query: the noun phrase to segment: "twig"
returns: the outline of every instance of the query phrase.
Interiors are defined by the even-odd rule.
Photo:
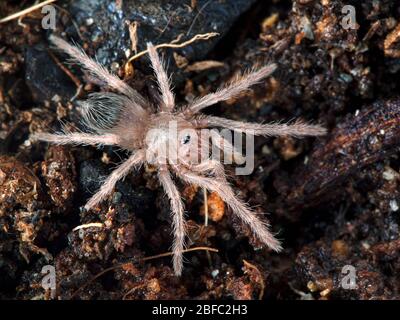
[[[18,12],[10,15],[0,20],[0,24],[3,23],[19,18],[36,10],[44,6],[52,3],[56,1],[57,0],[47,0],[43,2],[32,6],[28,8]]]
[[[187,72],[193,72],[191,71],[200,72],[209,69],[213,68],[217,68],[224,67],[225,64],[223,62],[210,60],[207,60],[203,61],[199,61],[192,64],[186,67],[184,71]]]
[[[133,21],[133,22],[128,24],[129,34],[131,42],[131,49],[136,55],[137,51],[138,37],[137,33],[138,25],[137,21]]]
[[[397,154],[400,146],[400,99],[394,98],[387,100],[378,100],[372,104],[363,106],[362,111],[342,122],[340,126],[332,131],[326,141],[316,144],[310,155],[307,163],[297,167],[296,173],[290,178],[292,182],[291,187],[279,201],[285,206],[278,209],[284,215],[293,221],[299,219],[305,208],[314,207],[323,203],[341,201],[345,195],[343,186],[353,179],[361,179],[359,172],[368,166],[388,158],[391,154]]]
[[[107,268],[97,274],[90,280],[82,286],[77,289],[71,296],[70,299],[73,299],[79,291],[85,288],[92,283],[98,278],[108,272],[122,267],[131,263],[134,263],[143,262],[169,256],[171,256],[174,254],[171,252],[166,252],[168,253],[159,254],[135,260],[137,261],[123,263]],[[200,247],[195,247],[187,249],[182,251],[184,253],[195,251],[201,251],[201,250],[209,252],[218,252],[218,249],[207,247],[202,246]]]
[[[177,39],[174,40],[169,43],[165,43],[159,44],[155,46],[155,49],[166,48],[181,48],[186,46],[198,40],[207,40],[211,38],[219,35],[219,33],[213,32],[209,33],[203,34],[198,34],[196,35],[192,38],[186,41],[181,43],[177,43],[183,35],[179,35]],[[138,58],[148,53],[148,52],[147,48],[146,50],[140,52],[136,54],[128,59],[127,63],[129,63]]]
[[[102,223],[90,223],[86,224],[80,225],[74,228],[73,231],[75,231],[88,228],[94,227],[98,227],[100,228],[104,226]]]

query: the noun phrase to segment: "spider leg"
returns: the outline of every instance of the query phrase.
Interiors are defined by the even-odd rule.
[[[34,140],[38,140],[56,144],[61,145],[69,144],[78,145],[95,145],[99,146],[104,145],[118,145],[120,139],[115,135],[113,134],[95,135],[87,133],[59,133],[55,134],[43,133],[37,133],[30,136]]]
[[[158,173],[160,181],[165,191],[169,198],[171,204],[173,225],[174,238],[172,250],[173,252],[173,263],[174,271],[177,276],[181,275],[183,266],[183,251],[185,247],[185,242],[186,230],[184,218],[184,206],[179,192],[172,179],[168,169],[166,165],[159,167],[159,173]]]
[[[214,159],[208,159],[196,165],[192,165],[188,168],[189,170],[197,173],[202,174],[210,173],[219,179],[224,180],[226,179],[224,169],[220,162]]]
[[[99,203],[107,196],[112,192],[118,180],[122,179],[124,177],[130,172],[133,167],[140,165],[144,161],[145,157],[145,152],[142,150],[138,150],[133,154],[110,174],[105,181],[98,192],[91,197],[85,206],[85,208],[87,211]]]
[[[259,218],[256,213],[251,210],[247,205],[236,197],[232,189],[226,180],[205,177],[181,168],[175,168],[176,172],[182,179],[188,183],[197,185],[211,191],[218,193],[222,199],[242,221],[248,225],[256,237],[272,249],[279,252],[282,248],[280,243],[269,230],[269,225],[261,220]]]
[[[327,133],[326,129],[319,125],[308,124],[301,121],[297,121],[291,124],[272,123],[268,124],[253,123],[237,121],[213,116],[208,116],[197,121],[197,125],[201,127],[223,127],[234,131],[259,136],[257,135],[266,136],[291,136],[295,137],[314,136],[321,136]]]
[[[110,92],[96,92],[89,95],[88,99],[80,103],[83,122],[87,127],[99,133],[111,132],[121,122],[127,121],[131,127],[143,123],[148,116],[147,112],[126,96]]]
[[[154,46],[150,43],[148,43],[147,46],[151,62],[155,75],[156,75],[159,88],[162,98],[163,106],[161,106],[161,111],[172,111],[175,105],[174,96],[173,92],[171,91],[171,87],[169,79],[162,62]]]
[[[145,99],[135,90],[119,78],[111,73],[103,66],[91,58],[80,48],[69,44],[69,43],[62,39],[53,35],[48,38],[56,47],[64,52],[70,56],[73,61],[79,64],[87,71],[88,71],[90,76],[99,81],[105,84],[111,88],[125,95],[130,98],[133,102],[137,103],[141,107],[145,107],[147,104]]]
[[[238,163],[242,163],[246,160],[245,159],[241,152],[238,151],[232,144],[232,143],[215,130],[210,130],[211,140],[212,144],[222,151],[223,151],[224,155],[228,159],[232,159],[232,157]]]
[[[191,115],[195,114],[199,112],[203,109],[219,102],[224,101],[236,96],[246,90],[253,85],[259,82],[273,73],[277,67],[276,64],[271,64],[257,70],[241,76],[226,86],[220,89],[213,93],[208,94],[200,98],[195,99],[183,112],[187,115]]]

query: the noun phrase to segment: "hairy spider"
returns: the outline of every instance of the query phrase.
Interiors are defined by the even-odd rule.
[[[204,108],[236,96],[273,73],[276,68],[276,64],[271,64],[245,74],[215,92],[196,99],[183,108],[177,108],[169,79],[155,48],[149,43],[147,47],[152,66],[157,79],[160,95],[156,109],[134,89],[86,55],[84,51],[55,36],[51,36],[50,40],[54,45],[67,54],[87,72],[94,80],[117,93],[108,92],[92,93],[87,100],[81,103],[84,122],[88,129],[88,133],[78,132],[63,132],[54,134],[44,133],[33,134],[33,139],[59,144],[90,145],[111,145],[118,146],[132,153],[129,158],[116,168],[103,183],[99,191],[92,196],[85,206],[88,211],[106,198],[113,190],[117,181],[123,178],[133,169],[146,162],[154,165],[157,169],[160,182],[170,200],[174,238],[173,245],[173,265],[176,276],[181,274],[183,265],[182,253],[185,248],[186,233],[183,202],[171,175],[171,171],[184,182],[196,185],[209,191],[218,193],[221,198],[244,223],[248,225],[255,236],[264,244],[276,251],[282,250],[281,244],[269,230],[269,224],[262,219],[245,203],[238,199],[227,181],[222,163],[214,158],[204,156],[200,162],[193,161],[192,155],[198,153],[206,146],[213,145],[231,151],[237,157],[241,157],[241,152],[237,150],[222,135],[209,139],[195,137],[199,131],[205,128],[225,128],[245,134],[268,136],[319,136],[325,134],[325,129],[319,126],[298,122],[291,124],[267,124],[251,123],[229,120],[224,118],[199,114]],[[170,135],[171,122],[175,124],[177,135]],[[165,153],[166,143],[175,156]]]

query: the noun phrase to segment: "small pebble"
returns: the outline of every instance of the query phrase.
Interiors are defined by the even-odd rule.
[[[214,279],[215,278],[218,276],[219,272],[219,271],[217,268],[215,271],[214,269],[211,273],[211,275]]]
[[[94,19],[92,18],[87,18],[89,19],[85,19],[87,20],[85,21],[87,26],[91,26],[94,22]]]
[[[396,200],[390,200],[389,204],[392,211],[395,212],[399,210],[399,208],[398,204]]]

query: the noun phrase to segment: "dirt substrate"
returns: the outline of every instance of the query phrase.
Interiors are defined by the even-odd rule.
[[[0,26],[0,299],[49,299],[52,295],[42,287],[42,268],[47,265],[55,266],[57,288],[55,297],[62,299],[400,299],[400,269],[400,163],[399,159],[400,133],[400,6],[396,0],[374,1],[307,0],[287,1],[171,1],[90,1],[57,1],[57,30],[42,30],[40,10]],[[251,176],[234,176],[233,167],[227,167],[236,193],[260,211],[267,211],[273,229],[283,241],[284,249],[279,255],[261,246],[214,193],[209,196],[210,225],[204,228],[203,190],[181,184],[187,211],[189,247],[214,247],[218,252],[196,250],[185,254],[186,262],[182,278],[174,277],[170,257],[156,256],[169,251],[172,239],[169,205],[154,170],[147,166],[118,183],[114,193],[105,202],[87,213],[82,207],[104,178],[127,154],[115,148],[59,147],[29,141],[30,133],[57,130],[65,122],[70,130],[80,129],[76,101],[99,89],[75,65],[65,64],[65,57],[49,48],[47,37],[52,32],[74,40],[153,102],[156,90],[147,58],[143,56],[126,66],[127,57],[144,49],[148,40],[156,44],[171,42],[181,34],[184,41],[198,33],[220,32],[219,38],[196,42],[183,48],[163,50],[173,71],[177,98],[182,104],[211,91],[240,72],[255,65],[276,62],[279,67],[274,76],[240,97],[210,108],[207,112],[233,119],[259,122],[284,121],[299,118],[320,123],[328,128],[329,134],[322,139],[256,138],[255,170]],[[344,29],[342,8],[349,4],[355,6],[357,22],[355,28]],[[21,11],[18,1],[0,2],[0,17]],[[97,225],[73,231],[75,227],[90,223]],[[356,272],[356,283],[347,280],[352,271]]]

